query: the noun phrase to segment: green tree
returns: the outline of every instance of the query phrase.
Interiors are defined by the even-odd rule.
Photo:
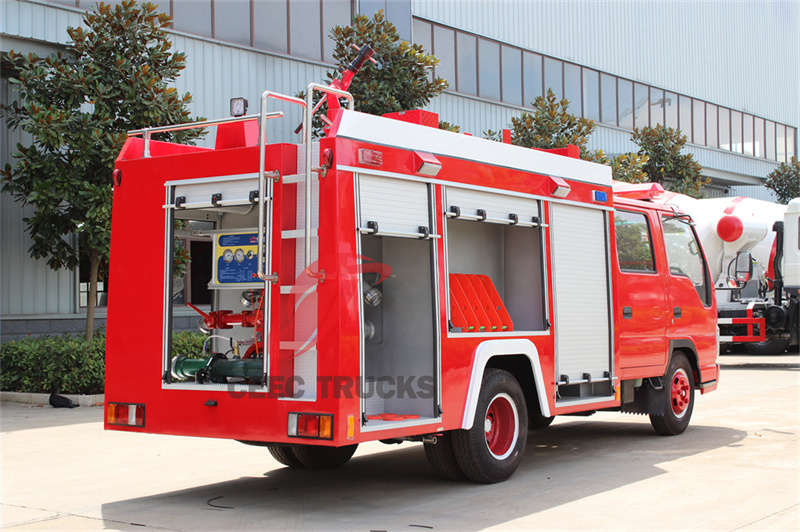
[[[401,40],[396,27],[386,19],[383,10],[379,10],[372,18],[356,14],[350,26],[335,26],[330,32],[330,38],[335,42],[333,56],[338,68],[327,72],[327,82],[332,82],[356,57],[361,46],[368,44],[374,51],[373,58],[379,62],[379,66],[367,63],[353,80],[347,90],[353,95],[357,111],[376,115],[422,108],[448,87],[448,82],[440,77],[433,77],[431,71],[439,63],[438,59],[427,53],[421,45]],[[315,117],[314,123],[315,135],[320,136],[322,121]],[[444,123],[444,129],[457,130],[458,126]],[[327,105],[323,104],[320,114],[327,112]],[[322,96],[318,92],[315,96],[315,104]],[[299,92],[298,97],[305,98],[305,92]]]
[[[612,170],[612,176],[614,180],[630,183],[641,183],[649,181],[648,175],[644,172],[643,168],[649,159],[647,155],[635,153],[624,153],[616,155],[609,159],[602,150],[597,150],[588,154],[585,158],[594,162],[611,166]]]
[[[773,191],[776,195],[779,202],[787,205],[789,201],[800,196],[800,160],[793,156],[788,163],[783,163],[776,169],[767,175],[765,186]]]
[[[78,267],[83,253],[90,263],[90,285],[86,329],[87,340],[92,338],[97,282],[108,261],[112,188],[111,179],[115,158],[126,138],[126,130],[191,121],[188,105],[191,101],[189,93],[181,96],[170,85],[185,66],[185,54],[170,51],[173,46],[166,33],[171,17],[157,12],[154,4],[125,0],[115,7],[101,3],[83,16],[84,27],[67,28],[70,39],[65,52],[46,58],[9,52],[8,59],[16,73],[10,80],[18,95],[17,100],[0,109],[11,129],[21,129],[32,136],[31,146],[18,145],[15,165],[7,164],[1,173],[4,180],[3,189],[24,204],[33,207],[33,214],[24,221],[33,241],[29,251],[32,257],[45,260],[52,269]],[[165,140],[189,140],[199,134],[195,131],[164,135]]]
[[[548,89],[546,96],[539,96],[531,103],[534,113],[524,112],[518,117],[513,117],[509,126],[511,133],[511,143],[519,146],[544,149],[564,148],[571,144],[580,147],[582,158],[592,158],[591,154],[585,146],[596,127],[595,121],[573,115],[568,111],[569,101],[565,98],[558,101],[552,89]],[[490,130],[484,134],[494,140],[500,140],[500,133]]]
[[[333,58],[339,68],[346,68],[359,52],[354,46],[370,45],[375,52],[373,57],[382,64],[380,68],[369,66],[361,70],[347,89],[353,94],[358,111],[376,115],[422,108],[449,86],[444,78],[431,76],[432,69],[440,61],[426,52],[420,44],[413,44],[402,40],[395,26],[385,18],[383,10],[379,10],[372,18],[356,14],[350,26],[335,26],[329,34],[335,43]],[[328,82],[332,80],[339,74],[337,70],[327,72]]]
[[[701,174],[702,166],[689,154],[681,153],[688,138],[677,130],[661,125],[654,127],[635,128],[630,140],[640,147],[638,154],[647,156],[647,161],[642,168],[651,182],[661,183],[665,189],[684,194],[697,198],[703,198],[703,188],[711,181]]]

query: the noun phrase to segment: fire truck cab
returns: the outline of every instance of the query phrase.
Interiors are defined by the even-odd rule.
[[[218,126],[215,149],[156,142],[149,137],[164,128],[149,130],[129,139],[115,164],[107,348],[106,429],[234,439],[267,447],[277,460],[290,467],[328,468],[345,464],[361,441],[421,441],[432,466],[445,478],[497,483],[511,476],[523,456],[529,429],[546,427],[557,416],[608,410],[648,414],[657,433],[673,436],[687,429],[696,391],[714,391],[719,377],[716,308],[706,260],[689,217],[673,209],[613,194],[610,168],[578,159],[574,148],[549,153],[440,130],[435,114],[419,110],[381,118],[347,109],[333,110],[327,136],[312,142],[310,112],[305,115],[305,141],[299,144],[267,144],[265,122],[281,114],[266,109],[275,99],[311,108],[311,102],[266,92],[260,114],[202,124]],[[209,271],[209,300],[202,303],[182,300],[175,271],[176,232],[189,232],[209,250],[191,269]],[[208,334],[203,353],[178,352],[172,343],[174,309],[188,303],[197,310],[201,329]],[[308,92],[344,93],[312,84]]]

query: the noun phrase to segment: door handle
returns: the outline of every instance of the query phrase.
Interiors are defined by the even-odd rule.
[[[633,312],[631,307],[624,307],[623,310],[623,318],[626,319],[631,319],[633,315]]]
[[[674,307],[673,310],[673,316],[676,320],[677,319],[681,318],[682,312],[681,307]]]

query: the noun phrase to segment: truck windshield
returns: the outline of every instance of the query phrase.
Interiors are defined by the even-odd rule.
[[[710,292],[707,284],[705,261],[696,237],[689,224],[679,218],[668,218],[664,217],[663,222],[665,244],[670,273],[674,275],[686,276],[692,281],[702,302],[707,307],[710,303]]]

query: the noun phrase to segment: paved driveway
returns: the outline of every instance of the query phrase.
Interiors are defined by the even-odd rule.
[[[723,370],[719,391],[698,398],[691,427],[682,437],[655,436],[646,417],[602,412],[591,417],[561,417],[547,430],[531,433],[522,466],[509,481],[495,485],[460,484],[438,480],[429,469],[420,444],[386,445],[378,443],[362,445],[350,463],[336,471],[289,470],[274,462],[266,450],[227,441],[102,431],[102,408],[57,409],[2,403],[2,528],[8,530],[162,529],[177,530],[207,529],[404,530],[466,530],[491,528],[513,530],[798,530],[800,526],[800,446],[797,439],[800,416],[800,355],[763,358],[732,355],[722,356]]]

